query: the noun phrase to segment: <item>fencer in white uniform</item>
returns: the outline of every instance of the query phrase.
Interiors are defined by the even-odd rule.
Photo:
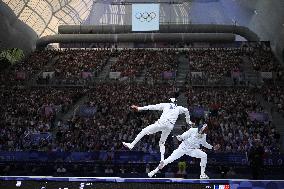
[[[172,130],[177,119],[180,113],[181,114],[185,114],[185,116],[187,124],[194,124],[190,121],[190,117],[188,109],[181,106],[178,106],[175,104],[176,100],[175,98],[170,98],[171,103],[162,103],[154,105],[150,105],[142,107],[139,107],[134,105],[130,106],[137,111],[148,110],[158,110],[163,111],[161,116],[155,123],[150,125],[145,128],[136,136],[135,140],[131,143],[129,143],[123,142],[123,145],[131,150],[136,144],[140,139],[146,135],[154,134],[155,133],[161,131],[161,137],[159,143],[160,150],[161,156],[161,160],[164,160],[165,147],[165,143],[168,136]]]
[[[206,141],[206,135],[205,133],[207,125],[206,123],[198,128],[191,128],[187,131],[181,135],[177,135],[177,139],[182,142],[177,149],[173,151],[173,152],[168,158],[163,161],[161,161],[159,165],[155,170],[151,171],[148,175],[150,177],[154,176],[158,171],[168,164],[178,159],[184,155],[187,155],[192,157],[199,158],[201,159],[200,166],[201,166],[201,170],[200,179],[209,179],[209,177],[205,174],[205,170],[207,162],[207,154],[201,150],[199,149],[201,145],[209,149],[212,149],[212,145],[208,144]],[[215,149],[219,146],[217,146],[213,148]]]

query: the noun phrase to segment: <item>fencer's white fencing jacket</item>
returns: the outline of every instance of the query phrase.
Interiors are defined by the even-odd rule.
[[[212,145],[206,142],[206,134],[198,134],[198,128],[190,128],[189,130],[183,133],[180,137],[183,141],[181,144],[183,148],[188,149],[199,149],[201,145],[209,149],[212,149]]]
[[[161,116],[158,120],[157,122],[158,122],[161,124],[172,124],[174,125],[180,113],[181,114],[185,114],[186,121],[188,124],[192,124],[191,120],[190,122],[190,117],[188,109],[181,106],[177,106],[176,104],[172,103],[160,103],[160,104],[144,106],[145,107],[138,107],[138,111],[145,110],[156,110],[163,111],[163,112]]]

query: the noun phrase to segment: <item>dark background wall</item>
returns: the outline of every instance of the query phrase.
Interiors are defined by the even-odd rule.
[[[244,0],[239,0],[243,6],[252,9],[254,6],[254,13],[249,22],[248,27],[252,30],[257,33],[262,40],[267,40],[271,41],[272,48],[279,57],[281,58],[284,47],[284,0],[248,0],[250,1]]]
[[[4,3],[0,0],[0,49],[9,48],[18,48],[22,49],[26,54],[34,49],[35,49],[35,42],[38,38],[36,32],[27,25],[17,18],[13,11]]]
[[[272,47],[277,56],[283,58],[284,40],[284,0],[192,0],[180,5],[161,4],[161,13],[160,17],[162,22],[167,23],[167,22],[172,23],[176,22],[180,23],[219,24],[230,24],[235,23],[238,25],[247,27],[259,35],[261,40],[271,41]],[[36,33],[28,26],[21,21],[17,19],[14,13],[7,5],[0,1],[0,48],[7,47],[15,47],[22,48],[26,53],[35,47],[35,41],[37,37]],[[94,3],[90,15],[84,24],[118,24],[127,25],[131,24],[131,7],[117,5],[115,9],[110,4]]]
[[[172,4],[162,3],[160,6],[160,22],[164,23],[176,23],[187,24],[191,23],[196,24],[235,24],[247,27],[259,35],[260,39],[266,41],[271,41],[272,48],[278,57],[282,57],[282,53],[284,46],[284,0],[189,0],[182,4]],[[99,3],[94,3],[92,9],[88,18],[84,24],[100,25],[101,24],[110,24],[131,25],[131,5],[118,5],[112,6],[109,4],[98,2]],[[237,38],[237,40],[245,40],[241,38]]]

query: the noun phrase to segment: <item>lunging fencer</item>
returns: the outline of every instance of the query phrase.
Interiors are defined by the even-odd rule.
[[[133,105],[130,107],[137,111],[148,110],[158,110],[163,111],[161,116],[155,123],[150,125],[143,129],[142,130],[136,137],[134,141],[130,143],[123,142],[123,145],[131,150],[136,144],[140,139],[146,135],[154,134],[155,133],[161,131],[161,137],[159,143],[161,158],[162,162],[164,159],[165,147],[165,143],[167,138],[172,130],[177,119],[180,113],[181,114],[185,114],[185,116],[187,124],[194,124],[190,121],[190,117],[188,109],[181,106],[177,106],[176,103],[176,99],[174,98],[170,98],[171,103],[162,103],[154,105],[150,105],[142,107],[139,107],[135,105]]]
[[[200,179],[209,179],[209,177],[205,174],[205,170],[207,162],[207,154],[201,150],[199,149],[201,145],[209,149],[212,149],[212,145],[208,144],[206,141],[206,132],[207,124],[203,124],[205,125],[202,125],[197,128],[191,128],[187,131],[181,135],[177,135],[177,139],[182,142],[176,150],[174,150],[172,154],[166,159],[161,161],[158,167],[149,173],[148,174],[149,177],[153,177],[158,171],[168,164],[178,159],[184,155],[187,155],[192,157],[199,158],[201,159],[200,163],[201,169]],[[219,144],[214,147],[215,150],[219,148]]]

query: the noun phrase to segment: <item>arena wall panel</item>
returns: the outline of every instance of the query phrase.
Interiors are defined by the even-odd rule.
[[[246,27],[242,26],[230,25],[205,24],[204,24],[171,24],[167,25],[160,25],[160,30],[156,32],[151,30],[151,33],[207,33],[232,33],[243,37],[249,41],[259,41],[259,38],[256,34]],[[113,34],[118,33],[132,33],[131,29],[131,25],[103,25],[99,26],[91,25],[86,26],[70,25],[62,25],[58,27],[58,32],[62,34],[89,34],[96,33],[94,34],[105,33],[103,34],[111,33]]]
[[[170,33],[130,33],[126,34],[66,34],[47,36],[43,37],[38,40],[36,45],[38,49],[42,49],[51,43],[106,43],[131,42],[138,42],[136,43],[143,42],[216,42],[231,42],[235,41],[235,35],[228,33]]]

